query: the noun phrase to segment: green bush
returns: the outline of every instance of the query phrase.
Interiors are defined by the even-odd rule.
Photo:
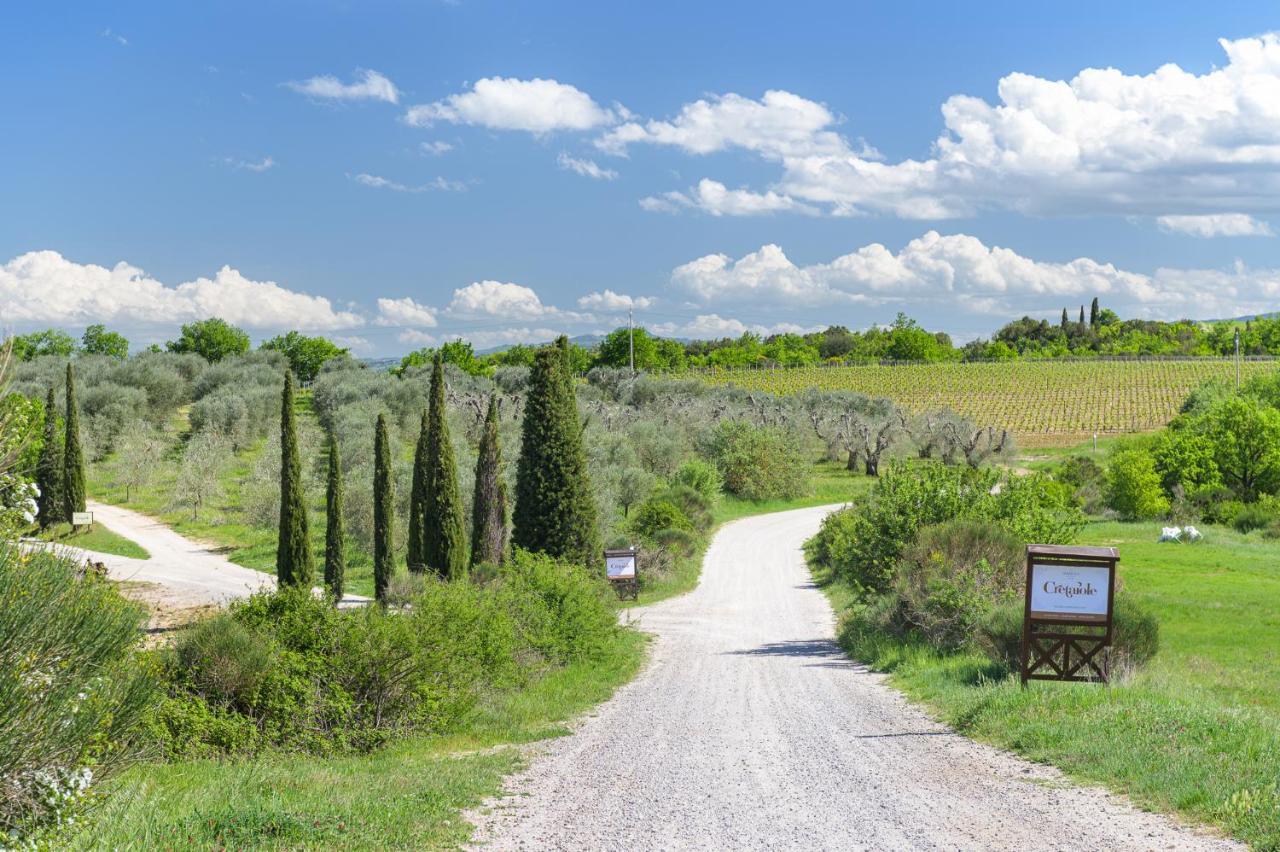
[[[660,496],[655,496],[645,501],[634,513],[630,522],[630,527],[635,534],[645,537],[651,537],[661,530],[672,529],[690,531],[694,528],[693,522],[678,506]]]
[[[228,614],[220,614],[199,623],[179,636],[175,649],[178,664],[185,673],[194,692],[214,705],[244,710],[250,707],[259,689],[276,663],[277,650],[273,639],[242,623]]]
[[[684,462],[675,472],[672,478],[672,484],[685,486],[691,488],[700,494],[709,504],[713,504],[720,496],[723,485],[723,480],[719,470],[714,464],[699,458],[693,458]]]
[[[1135,448],[1122,450],[1114,454],[1107,465],[1106,494],[1106,504],[1124,519],[1129,520],[1159,517],[1167,514],[1170,509],[1170,503],[1163,490],[1161,479],[1151,454],[1144,450]]]
[[[600,651],[618,628],[615,614],[609,598],[610,592],[604,579],[575,564],[555,560],[545,555],[517,551],[502,570],[501,581],[505,600],[515,616],[523,642],[547,660],[561,664],[577,659],[589,658]]]
[[[957,648],[970,643],[987,612],[993,608],[1017,600],[1023,585],[1024,571],[1024,545],[1016,536],[994,524],[972,521],[956,521],[924,529],[915,543],[904,552],[895,577],[895,591],[901,606],[902,619],[937,647]]]
[[[112,584],[89,575],[79,579],[74,561],[50,552],[23,553],[12,543],[0,543],[0,835],[17,841],[47,825],[59,823],[75,805],[89,784],[112,774],[141,742],[147,710],[156,698],[154,670],[133,654],[146,615],[139,606],[124,599]]]
[[[810,489],[810,470],[804,454],[791,437],[783,431],[755,426],[745,421],[725,421],[718,424],[709,441],[709,451],[723,477],[725,490],[742,498],[755,501],[792,498],[805,495]]]

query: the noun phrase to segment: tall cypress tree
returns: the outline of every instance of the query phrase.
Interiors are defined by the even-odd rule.
[[[513,543],[519,547],[588,564],[598,557],[598,537],[578,414],[571,378],[567,376],[567,339],[563,339],[554,347],[543,349],[536,354],[525,408],[521,453],[518,463],[516,503],[513,520]]]
[[[1090,324],[1091,328],[1097,328],[1100,321],[1100,309],[1098,297],[1094,297],[1092,300],[1090,310]]]
[[[484,563],[501,564],[504,557],[506,534],[506,488],[502,477],[497,395],[491,396],[478,451],[474,488],[471,549],[471,566]]]
[[[281,479],[278,544],[276,557],[278,582],[280,586],[292,585],[310,587],[314,576],[314,565],[310,547],[307,510],[302,487],[302,473],[297,442],[292,374],[286,370],[282,398],[281,421]]]
[[[446,578],[455,579],[465,575],[467,566],[467,542],[463,504],[458,483],[456,462],[448,427],[444,367],[441,354],[437,353],[434,360],[428,414],[428,470],[425,484],[427,490],[423,523],[423,554],[427,565]]]
[[[1061,320],[1061,327],[1064,331],[1068,328],[1069,322],[1067,310],[1065,306],[1062,311]]]
[[[329,454],[326,493],[326,533],[324,571],[324,583],[334,601],[339,602],[344,595],[345,575],[345,532],[343,516],[344,508],[343,483],[340,457],[335,437],[331,434],[329,440]]]
[[[421,416],[420,431],[415,450],[408,524],[407,561],[409,570],[416,572],[424,571],[426,566],[424,536],[424,520],[427,509],[427,496],[429,492],[429,441],[428,412],[424,409]]]
[[[84,465],[79,433],[78,414],[74,383],[74,372],[72,364],[68,363],[66,370],[66,404],[63,467],[63,506],[64,518],[69,522],[74,512],[83,512],[86,508],[86,494]]]
[[[1085,322],[1084,306],[1080,305],[1078,324],[1081,330],[1083,330]]]
[[[36,484],[40,492],[38,499],[38,521],[41,528],[47,528],[64,519],[63,471],[63,436],[58,430],[58,420],[54,387],[50,385],[46,399],[41,451],[36,465]]]
[[[379,414],[376,422],[375,443],[375,459],[373,493],[374,505],[374,582],[376,599],[381,603],[385,603],[387,590],[394,570],[393,541],[394,497],[394,485],[392,477],[391,455],[385,415]]]

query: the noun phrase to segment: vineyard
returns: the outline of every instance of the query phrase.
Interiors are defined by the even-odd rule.
[[[704,381],[784,394],[812,388],[828,391],[850,391],[887,398],[914,412],[947,408],[978,421],[1010,429],[1024,446],[1069,445],[1093,435],[1153,430],[1169,422],[1190,390],[1210,379],[1235,380],[1235,362],[1230,359],[1206,358],[1181,360],[1024,361],[819,367],[708,371],[697,376]],[[1241,365],[1241,379],[1276,370],[1280,364],[1273,360],[1245,360]]]

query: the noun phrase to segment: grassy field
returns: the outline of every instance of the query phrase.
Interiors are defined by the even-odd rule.
[[[850,655],[890,674],[893,683],[963,733],[1058,766],[1079,780],[1100,783],[1131,796],[1140,804],[1216,825],[1260,849],[1280,849],[1280,624],[1280,542],[1216,527],[1205,528],[1206,541],[1193,545],[1157,544],[1158,524],[1094,522],[1081,533],[1080,542],[1119,547],[1121,582],[1155,611],[1161,624],[1161,650],[1144,671],[1111,686],[1036,683],[1025,689],[993,668],[985,656],[969,653],[945,655],[921,645],[876,633],[859,620],[850,590],[829,582],[824,586],[842,617],[840,639]]]
[[[794,393],[812,387],[830,391],[843,390],[888,398],[915,412],[948,408],[984,424],[991,423],[1011,430],[1025,447],[1075,444],[1089,435],[1153,430],[1168,422],[1191,390],[1211,378],[1234,379],[1236,367],[1231,359],[1207,358],[1178,361],[1099,360],[1095,361],[1028,361],[855,366],[764,370],[729,370],[696,374],[705,381],[779,393]],[[1277,361],[1244,361],[1242,378],[1277,370]]]
[[[568,732],[562,722],[602,701],[637,672],[644,656],[644,635],[623,630],[603,658],[557,670],[524,691],[493,696],[454,731],[439,737],[410,737],[370,754],[326,758],[276,752],[253,759],[138,765],[101,790],[98,804],[65,847],[85,850],[202,849],[235,848],[274,849],[406,849],[453,848],[469,839],[471,827],[460,815],[500,791],[504,777],[519,768],[527,758],[519,745]]]
[[[69,524],[57,524],[45,530],[32,530],[31,534],[38,538],[58,544],[81,548],[99,553],[142,559],[149,558],[149,553],[138,544],[113,532],[100,523],[95,523],[90,527],[74,531]]]

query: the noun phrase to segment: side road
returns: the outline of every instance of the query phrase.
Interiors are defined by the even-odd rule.
[[[1237,849],[1236,844],[1202,834],[1163,816],[1142,812],[1105,790],[1075,786],[1058,772],[957,735],[882,683],[884,678],[845,658],[834,641],[834,617],[826,599],[811,581],[800,548],[832,506],[749,517],[721,527],[707,552],[700,584],[693,593],[631,612],[641,629],[657,635],[648,669],[604,704],[571,735],[545,744],[526,771],[508,780],[507,797],[468,817],[479,825],[474,841],[480,849],[892,849],[1110,849]]]

